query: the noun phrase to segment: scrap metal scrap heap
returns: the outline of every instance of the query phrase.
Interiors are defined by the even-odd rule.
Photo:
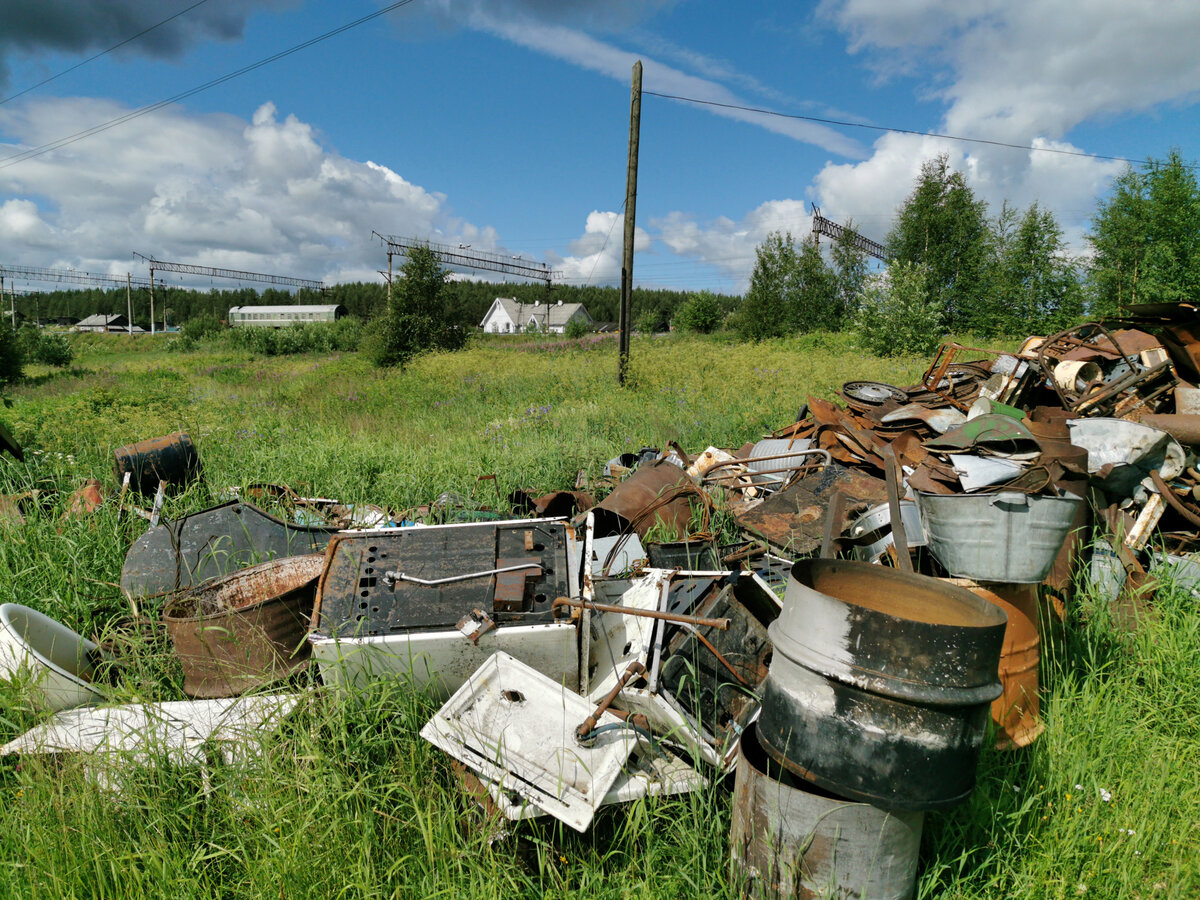
[[[916,386],[849,381],[834,400],[809,397],[796,420],[736,449],[647,448],[609,460],[601,478],[542,496],[516,491],[501,511],[450,493],[402,516],[380,507],[348,507],[262,484],[209,510],[152,526],[130,549],[121,584],[131,598],[168,595],[163,622],[185,667],[185,691],[240,721],[272,726],[287,709],[241,709],[238,694],[295,680],[312,662],[324,684],[346,686],[403,677],[446,701],[420,733],[453,757],[456,776],[488,810],[511,821],[549,814],[582,832],[602,806],[697,788],[736,771],[731,872],[749,894],[809,896],[833,882],[858,895],[908,896],[912,891],[924,811],[952,806],[970,795],[984,738],[1015,750],[1037,739],[1039,622],[1062,615],[1083,583],[1133,628],[1162,580],[1200,590],[1200,485],[1200,311],[1188,304],[1134,307],[1121,318],[1027,339],[1014,354],[944,343]],[[51,719],[0,752],[128,751],[128,735],[107,744],[112,708],[58,714],[91,717],[90,744]],[[78,649],[44,681],[47,702],[58,708],[103,702],[103,688],[87,679],[97,647],[69,630],[55,639]],[[29,665],[45,623],[6,607],[0,614],[11,665]],[[118,452],[118,464],[161,493],[173,473],[136,470],[139,444]],[[735,520],[742,540],[721,544],[712,532],[717,513]],[[222,731],[209,706],[200,727],[188,749]],[[284,502],[281,517],[256,508],[245,497]],[[200,471],[193,451],[186,476]]]

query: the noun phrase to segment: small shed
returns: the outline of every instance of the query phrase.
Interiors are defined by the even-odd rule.
[[[336,321],[347,314],[347,309],[339,304],[323,305],[249,306],[231,307],[228,314],[228,322],[231,327],[283,327],[295,324]]]

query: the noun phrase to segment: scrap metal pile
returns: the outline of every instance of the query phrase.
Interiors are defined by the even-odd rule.
[[[306,668],[331,687],[402,677],[445,701],[420,734],[454,758],[455,777],[495,816],[514,821],[546,814],[584,832],[601,806],[686,791],[733,774],[732,875],[749,895],[811,896],[836,883],[850,896],[912,894],[924,812],[960,804],[973,790],[979,752],[990,734],[1001,748],[1023,748],[1038,737],[1039,620],[1064,611],[1082,581],[1132,621],[1150,606],[1158,578],[1200,587],[1200,567],[1187,556],[1200,548],[1200,313],[1182,304],[1136,308],[1123,319],[1028,339],[1015,354],[944,344],[916,386],[847,382],[835,402],[810,397],[796,420],[737,449],[649,448],[609,460],[600,479],[541,496],[517,490],[500,510],[448,492],[427,506],[401,515],[380,506],[347,506],[267,484],[229,495],[217,506],[171,521],[157,521],[163,493],[201,477],[199,458],[187,435],[173,435],[116,451],[121,492],[157,494],[149,528],[129,549],[120,584],[133,603],[159,608],[194,702],[111,707],[96,673],[106,651],[46,616],[12,603],[0,608],[0,668],[27,671],[45,707],[63,711],[1,749],[0,754],[83,752],[106,758],[147,752],[122,722],[171,721],[154,743],[201,765],[200,744],[216,741],[244,761],[255,733],[276,726],[292,707]],[[712,532],[717,512],[736,521],[741,540],[722,544]]]

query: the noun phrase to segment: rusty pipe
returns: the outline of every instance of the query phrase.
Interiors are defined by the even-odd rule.
[[[754,687],[742,677],[733,666],[719,651],[698,629],[693,626],[685,624],[683,627],[700,641],[727,670],[744,686],[750,688]]]
[[[576,601],[566,597],[559,597],[552,602],[552,615],[560,608],[565,607],[615,613],[650,618],[677,623],[716,628],[720,630],[728,630],[730,623],[730,618],[707,618],[632,608],[608,604],[601,604],[589,601]]]
[[[600,718],[621,691],[635,676],[646,672],[644,665],[639,661],[633,661],[611,690],[602,698],[594,711],[576,728],[576,733],[579,738],[585,738],[596,727]]]
[[[1194,526],[1200,527],[1200,515],[1188,508],[1162,477],[1158,469],[1150,471],[1150,476],[1154,485],[1168,505]]]

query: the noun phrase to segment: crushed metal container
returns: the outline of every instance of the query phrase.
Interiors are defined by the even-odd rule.
[[[1006,621],[1003,610],[964,589],[924,576],[854,561],[811,559],[794,564],[782,614],[768,629],[774,650],[763,691],[758,736],[768,754],[790,772],[840,795],[898,809],[940,809],[958,804],[971,793],[991,702],[1003,693],[997,674]]]
[[[1061,490],[1057,496],[1006,491],[990,494],[935,494],[917,491],[917,498],[929,549],[951,576],[981,581],[1011,583],[1039,583],[1050,573],[1084,498]]]
[[[925,812],[889,810],[859,802],[848,801],[793,776],[770,759],[762,750],[753,727],[741,737],[737,762],[730,838],[732,883],[742,896],[753,898],[843,898],[853,900],[908,900],[914,891]]]
[[[283,521],[250,504],[232,501],[151,528],[135,540],[127,554],[121,577],[121,588],[128,595],[135,598],[181,591],[212,577],[221,576],[271,559],[310,554],[323,550],[335,532],[334,528],[297,525]]]
[[[173,597],[164,607],[162,619],[184,671],[184,693],[193,698],[231,697],[280,681],[307,664],[311,649],[306,639],[315,599],[316,582],[325,561],[320,553],[269,561],[207,582]]]

